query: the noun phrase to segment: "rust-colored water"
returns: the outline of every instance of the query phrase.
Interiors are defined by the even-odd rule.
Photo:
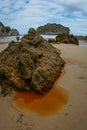
[[[13,99],[14,99],[16,106],[24,110],[27,110],[38,113],[39,114],[44,116],[54,114],[57,112],[67,103],[68,99],[68,94],[67,90],[66,90],[61,87],[56,86],[54,87],[47,93],[43,94],[43,95],[32,92],[16,92],[16,93]]]

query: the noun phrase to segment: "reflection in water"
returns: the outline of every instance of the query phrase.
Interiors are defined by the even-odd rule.
[[[67,91],[61,87],[57,86],[54,87],[48,92],[44,94],[43,95],[32,92],[16,92],[16,93],[13,99],[14,99],[14,101],[17,107],[18,107],[23,110],[26,110],[38,113],[40,115],[46,116],[47,115],[55,114],[57,112],[67,103],[68,99],[69,96]]]

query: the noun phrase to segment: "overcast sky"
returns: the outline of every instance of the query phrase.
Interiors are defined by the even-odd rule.
[[[37,28],[38,26],[43,25],[49,23],[59,23],[70,28],[71,32],[71,33],[79,35],[87,35],[87,0],[0,0],[0,21],[6,26],[10,26],[13,28],[17,28],[21,34],[27,33],[28,29],[31,27]]]

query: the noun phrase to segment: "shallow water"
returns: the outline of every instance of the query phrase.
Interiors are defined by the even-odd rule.
[[[13,40],[14,41],[16,41],[16,36],[11,36],[7,37],[4,37],[0,38],[0,43],[4,43],[9,42]]]
[[[83,47],[87,47],[87,41],[83,40],[79,40],[79,46]]]
[[[52,38],[56,38],[57,35],[40,35],[44,38],[47,39]]]
[[[8,43],[13,40],[14,41],[16,41],[16,36],[10,36],[8,37],[4,37],[0,38],[0,43],[7,43],[8,41]],[[87,47],[87,41],[83,40],[79,40],[79,46],[83,47]],[[42,37],[46,39],[51,38],[55,38],[57,36],[55,35],[41,35]],[[20,35],[20,40],[23,36],[25,35]]]
[[[15,103],[16,106],[21,109],[24,110],[30,111],[38,114],[44,116],[51,115],[56,113],[60,111],[58,110],[61,110],[68,101],[68,97],[69,97],[68,91],[61,87],[57,86],[53,87],[49,92],[47,92],[44,94],[43,95],[35,93],[36,92],[16,92],[16,93],[13,99]]]
[[[12,41],[16,41],[16,36],[10,36],[6,37],[1,37],[0,39],[0,43],[8,43]],[[22,37],[23,36],[20,36],[20,40]]]
[[[4,37],[0,38],[0,43],[4,43],[9,42],[13,40],[14,41],[16,41],[16,36],[7,36],[9,37]],[[41,35],[42,37],[46,39],[51,38],[55,38],[57,36],[55,35]],[[20,35],[20,40],[23,36],[25,35]]]

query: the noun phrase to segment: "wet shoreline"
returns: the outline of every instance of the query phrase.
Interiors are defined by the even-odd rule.
[[[6,37],[1,37],[0,40],[0,44],[6,44],[12,41],[16,41],[16,36],[10,36]],[[85,40],[79,40],[79,46],[83,47],[87,47],[87,41]],[[51,37],[54,38],[54,35],[51,36],[47,35],[43,35],[44,38],[47,39]],[[23,36],[24,35],[20,35],[20,40]]]

